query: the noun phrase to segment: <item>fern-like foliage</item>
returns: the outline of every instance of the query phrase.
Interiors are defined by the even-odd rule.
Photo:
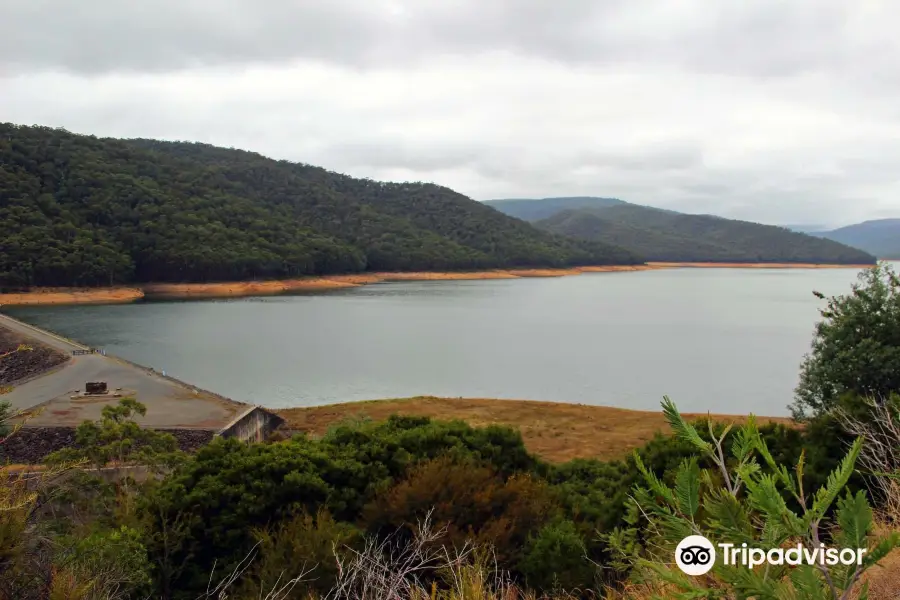
[[[710,442],[702,438],[692,424],[685,421],[669,397],[662,402],[663,411],[676,436],[691,443],[699,456],[681,462],[671,488],[635,456],[635,462],[645,481],[632,491],[632,514],[640,516],[628,531],[617,530],[604,538],[621,561],[630,563],[634,580],[654,580],[668,586],[667,597],[685,599],[712,598],[752,598],[760,600],[842,600],[866,597],[865,586],[857,585],[862,574],[900,544],[900,535],[874,539],[872,511],[865,493],[843,493],[861,450],[862,439],[856,440],[843,460],[820,489],[807,493],[803,485],[804,455],[793,468],[777,463],[762,439],[752,417],[733,434],[730,453],[722,447],[730,426],[717,435],[710,424]],[[714,543],[725,543],[779,553],[799,545],[804,549],[850,548],[866,550],[859,564],[764,564],[754,567],[726,563],[721,548],[709,573],[691,578],[675,565],[675,547],[687,535],[702,535]],[[643,530],[644,545],[636,545],[628,533]],[[710,464],[714,467],[703,470],[699,464]]]

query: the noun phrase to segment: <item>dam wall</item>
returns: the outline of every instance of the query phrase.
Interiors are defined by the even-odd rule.
[[[258,406],[253,406],[242,412],[231,422],[219,431],[216,435],[223,438],[236,438],[245,442],[262,442],[273,432],[285,422],[282,418]]]

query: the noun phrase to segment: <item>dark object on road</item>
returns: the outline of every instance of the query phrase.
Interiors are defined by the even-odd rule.
[[[85,385],[85,395],[102,395],[108,393],[108,387],[106,382],[87,382]]]

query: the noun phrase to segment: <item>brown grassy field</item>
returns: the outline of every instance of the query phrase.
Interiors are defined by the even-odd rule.
[[[423,416],[446,420],[460,419],[474,426],[493,424],[507,425],[520,430],[529,451],[549,461],[562,462],[575,458],[619,459],[651,439],[656,432],[668,432],[669,428],[661,411],[641,411],[577,404],[474,398],[443,398],[426,396],[422,397],[347,403],[307,408],[284,409],[276,412],[287,421],[288,428],[320,435],[339,422],[363,418],[382,420],[393,414]],[[712,415],[715,419],[730,422],[742,422],[746,416]],[[758,421],[790,423],[790,419],[761,417]],[[694,417],[707,415],[689,414]]]

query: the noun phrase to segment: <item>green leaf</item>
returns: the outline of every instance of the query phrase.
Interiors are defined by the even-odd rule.
[[[741,463],[748,460],[755,446],[755,436],[751,434],[749,429],[746,426],[739,429],[735,434],[732,445],[732,455]]]
[[[846,485],[853,473],[856,461],[861,450],[863,440],[860,436],[854,441],[849,451],[840,464],[827,478],[826,485],[816,491],[812,506],[803,518],[807,528],[815,521],[821,519]]]
[[[808,530],[800,519],[788,508],[784,499],[777,487],[775,476],[768,474],[763,474],[758,479],[748,478],[745,483],[748,491],[748,500],[752,508],[761,511],[766,515],[770,534],[780,538],[782,534],[776,534],[782,527],[787,535],[804,535]]]
[[[660,497],[671,506],[676,506],[677,504],[672,490],[658,479],[655,474],[647,469],[636,450],[633,455],[637,468],[644,478],[650,488],[656,495]]]
[[[867,538],[872,526],[872,512],[865,493],[861,490],[854,494],[849,493],[838,501],[836,518],[840,529],[839,539],[842,546],[852,548],[865,548],[867,544]]]
[[[799,600],[818,600],[824,597],[825,591],[823,585],[824,583],[817,568],[813,565],[801,564],[792,569],[790,575],[790,579],[795,591],[795,597]]]
[[[693,445],[699,450],[707,454],[712,454],[712,445],[701,438],[694,426],[684,421],[677,408],[668,396],[664,396],[662,403],[663,411],[665,417],[675,433],[677,437],[687,441]]]
[[[753,541],[753,528],[749,517],[742,503],[735,497],[723,489],[719,488],[712,491],[705,499],[704,508],[707,515],[705,525],[716,538],[730,541],[737,544]]]
[[[699,507],[700,470],[695,456],[683,461],[677,473],[676,478],[675,494],[677,501],[677,505],[680,511],[693,519]]]
[[[900,546],[900,532],[893,532],[881,539],[868,549],[867,553],[863,556],[863,567],[868,568],[878,563],[894,549]]]
[[[757,430],[754,437],[754,445],[766,464],[777,476],[779,480],[784,486],[788,490],[797,498],[799,493],[796,483],[785,466],[777,463],[772,456],[765,442]]]
[[[779,583],[771,579],[767,579],[762,572],[758,572],[745,567],[732,567],[733,574],[730,580],[736,591],[741,592],[742,597],[765,598],[776,598],[779,593]]]

